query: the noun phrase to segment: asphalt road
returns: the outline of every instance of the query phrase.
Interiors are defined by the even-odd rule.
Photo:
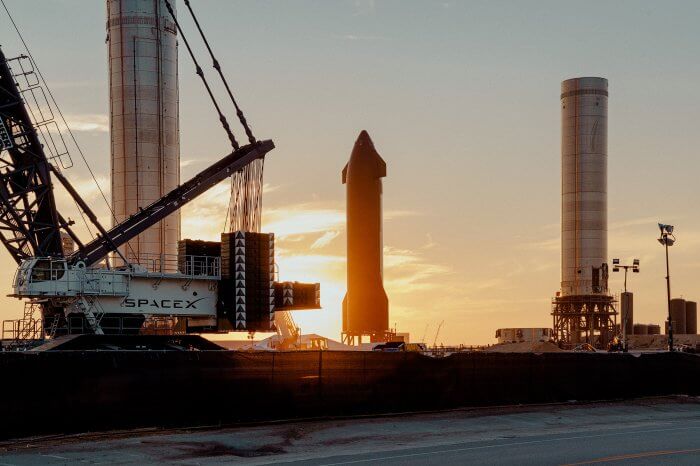
[[[368,464],[397,465],[427,464],[554,465],[613,464],[634,465],[661,464],[667,465],[700,464],[700,398],[684,397],[640,400],[628,402],[492,408],[355,419],[325,420],[221,428],[160,431],[135,431],[28,439],[0,443],[0,465],[73,464],[248,464],[359,465]]]
[[[313,460],[304,460],[285,464],[327,465],[380,464],[385,465],[424,465],[428,464],[443,465],[483,464],[496,465],[562,465],[617,464],[652,465],[664,464],[685,465],[700,465],[700,422],[693,425],[680,425],[659,429],[620,429],[616,432],[589,432],[583,435],[551,435],[487,442],[471,442],[423,448],[410,448],[365,454],[342,455]]]

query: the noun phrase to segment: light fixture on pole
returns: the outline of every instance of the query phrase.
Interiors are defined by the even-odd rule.
[[[674,344],[673,329],[671,313],[671,295],[670,278],[669,257],[668,248],[674,244],[676,240],[675,236],[673,234],[674,226],[659,223],[658,225],[660,229],[660,236],[657,240],[665,247],[666,265],[667,297],[668,311],[668,347],[670,352],[674,352]]]
[[[620,259],[614,257],[613,262],[613,272],[618,272],[623,268],[625,273],[624,280],[624,293],[622,299],[622,309],[623,317],[620,326],[623,339],[623,350],[628,351],[628,321],[630,318],[632,303],[632,295],[627,293],[627,274],[630,269],[635,273],[639,273],[639,269],[640,263],[639,259],[634,259],[632,265],[626,265],[620,264]]]
[[[623,268],[625,272],[624,285],[624,292],[627,292],[627,276],[628,270],[632,270],[634,274],[635,273],[639,273],[639,267],[640,263],[639,259],[634,259],[632,265],[624,265],[620,264],[620,259],[613,259],[613,272],[618,272]]]

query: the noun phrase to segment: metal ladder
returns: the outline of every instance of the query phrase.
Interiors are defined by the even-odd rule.
[[[94,333],[98,335],[103,335],[104,333],[100,325],[100,321],[105,312],[99,312],[95,313],[94,310],[99,306],[94,298],[89,299],[84,296],[81,296],[75,305],[82,311],[89,326]]]
[[[60,321],[61,314],[59,313],[54,316],[54,317],[49,328],[48,333],[48,337],[51,339],[55,338],[55,336],[57,332]]]

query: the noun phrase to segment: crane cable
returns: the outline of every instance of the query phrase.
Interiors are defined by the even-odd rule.
[[[220,122],[225,131],[234,150],[237,151],[240,147],[234,135],[226,118],[222,112],[201,67],[198,62],[190,45],[176,17],[175,13],[169,0],[165,0],[166,7],[181,37],[195,66],[196,73],[200,78],[207,91],[214,106],[218,114]]]
[[[236,110],[237,115],[242,126],[243,126],[249,141],[252,145],[256,140],[243,113],[234,97],[227,80],[222,71],[219,62],[216,58],[205,35],[193,10],[190,3],[190,0],[184,0],[187,7],[190,13],[206,47],[212,59],[213,64],[213,68],[217,71]]]
[[[246,231],[259,232],[261,228],[262,194],[264,159],[256,159],[237,172],[233,174],[231,181],[231,195],[225,221],[224,229],[230,231]],[[185,0],[186,5],[212,60],[213,67],[217,72],[223,84],[236,111],[237,116],[246,133],[250,143],[254,144],[256,140],[245,117],[234,96],[209,43],[193,10],[189,0]],[[219,115],[220,120],[232,143],[234,150],[238,150],[239,146],[232,133],[229,125],[218,104],[188,41],[184,34],[169,0],[165,0],[166,7],[195,65],[196,73],[201,79]]]
[[[264,158],[255,160],[233,175],[231,179],[231,195],[224,225],[224,229],[230,231],[248,231],[257,232],[261,231],[262,195]],[[233,95],[227,80],[191,5],[190,0],[184,0],[186,5],[212,60],[212,66],[217,72],[224,86],[235,109],[239,120],[245,131],[250,143],[254,144],[256,140],[246,118]]]

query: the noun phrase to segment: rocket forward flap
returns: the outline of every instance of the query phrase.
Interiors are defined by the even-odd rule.
[[[348,175],[349,166],[357,167],[352,171],[363,171],[363,176],[370,176],[378,179],[386,176],[386,163],[377,152],[371,139],[367,131],[363,130],[358,137],[354,145],[349,162],[344,168],[342,172],[342,180],[343,184],[347,183]]]

